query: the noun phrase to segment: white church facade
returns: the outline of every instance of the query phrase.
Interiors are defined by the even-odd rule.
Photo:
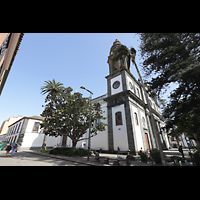
[[[122,151],[127,151],[129,150],[133,153],[137,153],[141,148],[145,151],[147,151],[154,148],[158,148],[156,142],[154,133],[152,131],[149,112],[147,108],[147,104],[141,83],[135,79],[135,78],[128,68],[126,58],[124,62],[120,61],[115,65],[112,61],[113,52],[122,44],[116,39],[110,50],[110,54],[108,57],[109,70],[109,74],[110,75],[106,76],[107,82],[107,94],[103,95],[92,100],[92,103],[100,103],[101,107],[104,112],[103,116],[107,118],[101,122],[108,124],[105,131],[97,133],[99,134],[91,138],[91,150],[97,150],[101,149],[102,151],[115,152],[119,150]],[[160,129],[165,126],[164,121],[162,117],[160,112],[160,108],[157,102],[156,97],[153,98],[149,96],[150,103],[152,108],[154,118],[156,122],[158,131],[160,132],[160,137],[163,149],[169,148],[169,143],[167,135],[168,134]],[[81,147],[84,142],[87,146],[88,140],[80,141],[77,145],[77,147]],[[67,139],[67,146],[70,146],[71,141]]]

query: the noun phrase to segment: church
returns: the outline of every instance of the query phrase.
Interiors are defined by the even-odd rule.
[[[147,108],[147,104],[141,82],[133,76],[127,63],[127,58],[117,61],[116,63],[112,62],[113,55],[116,49],[122,45],[120,41],[116,39],[111,47],[107,62],[109,66],[109,75],[105,77],[107,80],[107,94],[98,97],[92,100],[92,103],[100,103],[101,107],[104,112],[103,116],[107,118],[101,122],[108,124],[105,131],[97,133],[99,134],[91,138],[91,150],[101,150],[105,152],[115,152],[119,150],[126,153],[129,149],[135,155],[141,148],[145,151],[155,148],[158,148],[156,142],[155,136],[152,130],[149,112]],[[165,124],[160,112],[160,107],[155,96],[151,97],[150,94],[148,97],[156,123],[163,149],[169,148],[169,143],[167,134],[164,130]],[[87,147],[88,140],[78,142],[77,148],[85,143]],[[70,143],[69,139],[66,143]],[[94,124],[91,126],[95,126],[95,122]]]

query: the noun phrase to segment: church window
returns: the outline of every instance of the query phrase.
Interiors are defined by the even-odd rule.
[[[122,113],[120,112],[116,112],[118,113],[115,113],[116,122],[116,126],[121,125],[122,125]]]
[[[132,90],[133,88],[133,86],[131,82],[129,82],[130,89]]]
[[[121,82],[117,81],[113,83],[113,88],[115,89],[119,88],[120,84],[120,83]]]
[[[137,125],[139,125],[137,113],[134,113],[135,117],[136,126]]]
[[[137,87],[137,95],[140,99],[139,89]]]
[[[146,127],[146,122],[144,117],[142,117],[142,122],[144,127]]]

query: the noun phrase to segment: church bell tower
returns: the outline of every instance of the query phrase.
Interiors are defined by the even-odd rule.
[[[124,46],[120,41],[116,39],[113,44],[110,50],[110,54],[109,54],[107,63],[109,64],[109,74],[110,75],[106,76],[107,82],[107,92],[108,96],[106,97],[108,113],[107,111],[108,127],[108,144],[110,152],[116,151],[120,149],[120,151],[125,151],[130,150],[134,155],[136,152],[134,138],[133,128],[132,124],[133,118],[130,101],[130,96],[135,92],[134,82],[136,82],[135,77],[131,74],[130,69],[130,65],[127,64],[130,62],[126,56],[122,60],[118,60],[115,64],[113,61],[113,54],[120,46]]]

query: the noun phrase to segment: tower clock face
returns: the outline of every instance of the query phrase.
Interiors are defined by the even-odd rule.
[[[120,83],[121,82],[117,81],[113,83],[113,88],[115,89],[119,88],[120,84]]]

